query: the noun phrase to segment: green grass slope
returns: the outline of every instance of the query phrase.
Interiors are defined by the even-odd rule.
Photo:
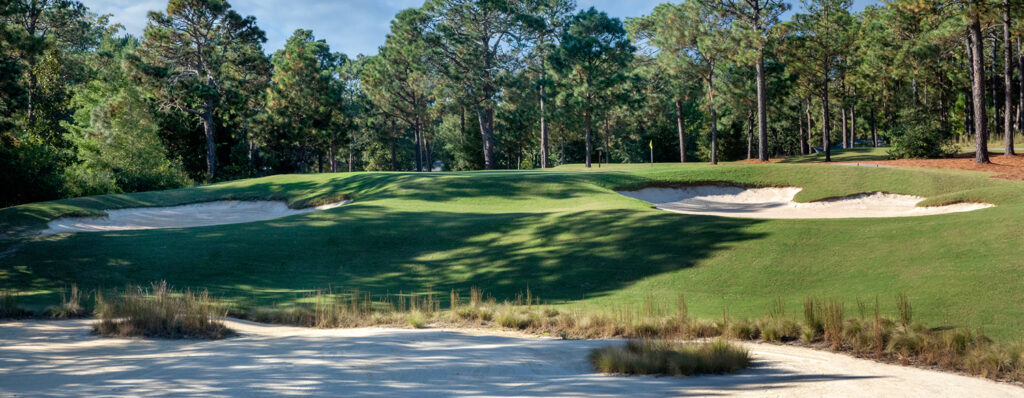
[[[649,296],[672,304],[684,293],[694,316],[720,317],[724,310],[734,317],[763,316],[776,297],[786,301],[791,316],[798,316],[803,298],[810,295],[846,300],[850,313],[856,312],[855,302],[879,299],[890,312],[895,294],[906,291],[914,305],[916,319],[934,326],[984,326],[987,333],[1001,340],[1018,339],[1024,318],[1024,183],[992,179],[977,173],[808,165],[775,164],[767,165],[661,165],[586,172],[572,170],[428,174],[370,173],[277,176],[164,192],[82,198],[1,209],[0,289],[15,290],[31,305],[53,304],[62,288],[76,282],[82,288],[113,287],[164,279],[176,287],[209,288],[211,293],[240,304],[288,303],[317,288],[357,288],[378,293],[462,289],[477,285],[501,300],[528,288],[544,300],[599,309],[641,305]],[[996,203],[997,207],[974,212],[916,218],[824,220],[751,220],[682,215],[655,210],[651,205],[616,194],[614,188],[695,184],[707,182],[804,187],[797,200],[808,201],[874,191],[923,195],[933,204],[972,200]],[[51,219],[67,214],[93,214],[108,208],[169,205],[229,198],[267,198],[287,200],[296,206],[329,201],[345,196],[354,200],[353,204],[326,211],[254,223],[185,229],[69,234],[47,236],[30,235]]]

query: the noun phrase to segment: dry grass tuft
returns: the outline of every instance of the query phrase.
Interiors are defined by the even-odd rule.
[[[647,374],[681,376],[733,373],[750,366],[751,361],[748,350],[735,346],[722,338],[709,343],[682,343],[652,340],[630,341],[623,346],[607,346],[593,350],[589,356],[589,360],[597,370],[604,373],[621,374]]]
[[[6,290],[0,290],[0,319],[12,319],[28,317],[32,315],[32,313],[20,307],[18,303],[18,298],[17,294]]]
[[[151,284],[151,288],[131,287],[122,292],[115,291],[113,298],[107,299],[100,293],[96,294],[96,312],[102,318],[94,327],[94,331],[102,336],[123,337],[194,338],[219,339],[227,337],[234,333],[219,320],[225,315],[206,291],[195,293],[189,290],[177,292],[169,288],[165,282]]]
[[[65,319],[80,318],[87,315],[87,311],[82,305],[83,298],[81,293],[76,284],[72,284],[70,290],[61,293],[61,304],[49,308],[44,312],[49,317],[57,319]]]

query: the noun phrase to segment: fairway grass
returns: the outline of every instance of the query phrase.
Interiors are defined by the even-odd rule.
[[[618,167],[580,173],[569,167],[548,171],[437,173],[360,173],[276,176],[170,191],[88,197],[0,209],[0,290],[16,292],[19,304],[37,309],[59,302],[60,291],[74,283],[83,289],[114,288],[163,280],[178,288],[208,289],[211,295],[239,307],[289,304],[307,299],[314,289],[334,287],[380,293],[464,290],[476,285],[502,301],[528,289],[548,303],[597,311],[640,306],[654,296],[671,305],[684,293],[694,318],[761,317],[779,301],[789,314],[799,314],[803,298],[813,296],[840,300],[890,303],[902,292],[914,303],[914,320],[935,327],[980,327],[995,340],[1018,342],[1024,322],[1024,260],[1021,237],[1024,232],[1024,183],[992,179],[983,173],[789,164],[708,166],[695,164]],[[730,219],[667,213],[613,190],[728,182],[754,186],[803,186],[795,200],[805,202],[872,191],[925,196],[927,206],[970,201],[996,204],[993,208],[966,213],[897,219],[775,220]],[[333,202],[340,198],[352,198],[351,205],[315,213],[253,223],[195,228],[37,236],[49,220],[68,215],[100,215],[103,209],[171,205],[220,200],[285,200],[294,208]],[[882,309],[896,314],[895,306]]]

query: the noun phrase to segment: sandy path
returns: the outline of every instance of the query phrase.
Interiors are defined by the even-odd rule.
[[[332,209],[350,202],[346,201],[302,209],[291,209],[283,201],[215,201],[177,206],[165,207],[131,208],[106,210],[108,217],[64,217],[49,222],[47,229],[41,232],[43,235],[72,232],[92,232],[178,228],[234,224],[275,219],[295,215]]]
[[[89,335],[90,320],[12,322],[0,323],[0,395],[64,396],[71,395],[208,395],[213,396],[268,395],[483,396],[703,396],[898,396],[913,397],[976,396],[997,397],[1024,396],[1024,388],[970,377],[885,364],[796,347],[750,344],[757,367],[732,375],[684,378],[606,376],[593,373],[585,358],[590,348],[605,345],[609,341],[566,341],[518,336],[500,331],[488,336],[479,331],[376,329],[321,330],[263,325],[230,320],[230,326],[242,333],[239,337],[218,341],[101,339]]]
[[[659,209],[686,214],[765,219],[807,219],[908,217],[944,214],[978,210],[993,206],[988,204],[974,203],[962,203],[943,206],[920,207],[916,204],[926,199],[916,196],[879,193],[871,193],[806,203],[793,202],[794,196],[802,190],[797,187],[746,188],[739,187],[710,185],[675,188],[647,188],[635,191],[619,191],[622,195],[654,204]]]

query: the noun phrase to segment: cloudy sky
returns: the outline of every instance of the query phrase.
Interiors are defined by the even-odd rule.
[[[375,54],[379,45],[383,43],[392,18],[399,10],[422,5],[425,0],[231,0],[231,4],[240,14],[256,16],[259,25],[267,34],[267,51],[272,52],[281,47],[295,29],[311,29],[318,38],[326,39],[332,50],[350,54]],[[113,14],[113,21],[122,24],[130,34],[141,35],[146,23],[146,13],[150,10],[165,9],[167,0],[80,0],[96,13]],[[667,0],[576,0],[580,7],[594,7],[607,12],[612,16],[623,18],[647,14],[658,4]],[[854,0],[854,10],[860,10],[868,4],[878,3],[878,0]]]

